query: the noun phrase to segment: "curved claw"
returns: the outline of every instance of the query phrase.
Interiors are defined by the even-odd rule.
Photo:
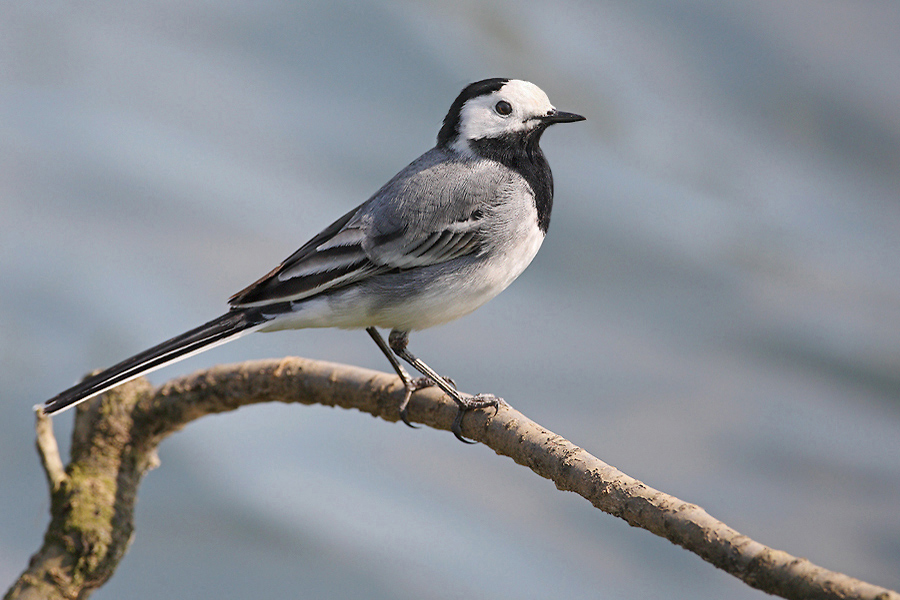
[[[408,407],[412,394],[419,390],[434,386],[436,385],[434,381],[427,377],[420,377],[410,380],[410,385],[406,387],[406,393],[404,398],[399,407],[399,415],[402,421],[408,426],[415,429],[421,428],[421,426],[415,425],[410,422],[408,418]],[[455,382],[449,378],[442,378],[451,385],[455,390]]]
[[[463,437],[461,430],[461,426],[462,420],[466,412],[470,410],[491,407],[495,409],[496,416],[501,399],[490,394],[480,394],[467,398],[464,402],[460,402],[457,414],[451,427],[451,431],[457,439],[466,444],[474,444],[478,442],[469,440]]]
[[[400,411],[400,417],[401,419],[409,428],[418,429],[422,426],[413,424],[408,420],[407,412],[405,409]]]
[[[413,389],[407,388],[404,399],[399,406],[399,414],[402,421],[409,427],[415,429],[421,428],[419,426],[411,423],[408,418],[408,406],[413,392],[422,388],[416,387]]]
[[[458,410],[457,414],[451,427],[451,431],[458,440],[466,444],[475,444],[478,442],[464,438],[461,431],[461,427],[462,419],[467,409],[461,406]]]

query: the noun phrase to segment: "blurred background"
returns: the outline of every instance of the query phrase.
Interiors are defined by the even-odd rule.
[[[187,2],[4,2],[0,8],[0,588],[6,590],[39,545],[48,519],[48,496],[33,444],[33,406],[67,387],[92,368],[103,367],[222,313],[227,297],[263,274],[433,144],[442,118],[462,86],[493,75],[528,79],[543,88],[558,108],[587,115],[588,122],[551,129],[542,143],[556,176],[556,202],[548,238],[532,266],[505,293],[466,319],[413,335],[411,349],[470,392],[495,392],[531,418],[651,486],[690,501],[762,543],[880,585],[900,589],[900,35],[900,4],[888,2],[776,1],[519,1]],[[413,430],[340,409],[277,405],[247,408],[193,424],[161,446],[162,467],[146,476],[137,506],[137,538],[116,574],[94,598],[364,597],[369,598],[757,598],[764,596],[668,542],[611,517],[481,446],[465,447],[446,432]],[[153,374],[154,383],[218,363],[293,354],[389,370],[379,351],[363,332],[323,330],[254,335]],[[72,420],[68,413],[54,422],[65,451]]]

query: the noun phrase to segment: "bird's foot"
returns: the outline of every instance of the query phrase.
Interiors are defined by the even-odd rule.
[[[408,414],[408,407],[412,394],[417,391],[437,385],[430,377],[419,377],[414,379],[409,379],[409,384],[405,386],[406,391],[404,398],[399,407],[399,414],[402,421],[408,426],[412,428],[419,428],[419,426],[414,425],[409,421]],[[443,377],[444,381],[454,389],[456,389],[456,385],[454,381],[447,377]]]
[[[464,443],[471,444],[477,443],[463,437],[461,430],[462,419],[467,411],[484,408],[493,407],[496,413],[499,409],[500,404],[505,402],[502,399],[491,394],[476,394],[478,395],[456,399],[459,406],[457,414],[451,427],[451,430],[457,439]]]

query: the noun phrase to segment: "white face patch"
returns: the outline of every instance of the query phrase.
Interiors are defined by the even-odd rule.
[[[533,128],[537,123],[536,119],[542,117],[555,110],[545,93],[538,87],[530,82],[519,80],[510,80],[497,91],[487,95],[478,96],[467,101],[460,112],[460,135],[456,144],[457,150],[468,151],[468,140],[499,137],[505,134],[521,132]],[[512,111],[507,115],[502,115],[497,106],[500,101],[507,102]]]

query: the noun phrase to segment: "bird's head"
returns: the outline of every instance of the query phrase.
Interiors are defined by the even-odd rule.
[[[580,121],[585,118],[577,114],[558,111],[550,102],[546,94],[537,86],[527,81],[493,78],[473,83],[464,88],[449,109],[438,136],[438,146],[453,149],[465,153],[471,152],[471,143],[480,140],[508,140],[511,144],[530,137],[535,143],[550,124]]]

